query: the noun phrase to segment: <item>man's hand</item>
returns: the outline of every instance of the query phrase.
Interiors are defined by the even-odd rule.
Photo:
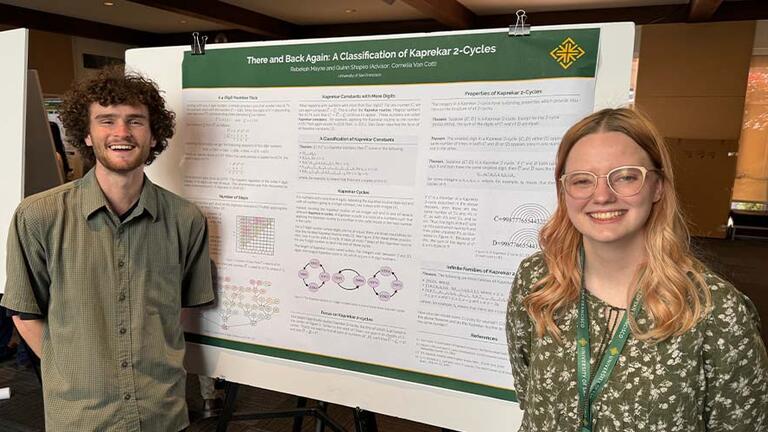
[[[42,337],[44,326],[44,320],[22,320],[19,315],[14,315],[12,318],[19,333],[36,355],[40,358],[42,358]]]

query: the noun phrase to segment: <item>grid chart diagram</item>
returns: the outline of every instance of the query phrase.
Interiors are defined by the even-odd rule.
[[[271,218],[256,216],[237,216],[236,241],[236,252],[274,256],[275,243],[275,219]]]

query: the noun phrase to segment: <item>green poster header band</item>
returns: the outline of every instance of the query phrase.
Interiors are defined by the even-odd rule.
[[[535,31],[524,37],[509,37],[506,32],[302,44],[261,46],[223,49],[209,49],[205,55],[192,56],[190,52],[185,52],[183,63],[183,88],[283,87],[441,83],[476,81],[498,81],[555,78],[595,77],[600,29],[582,29]]]

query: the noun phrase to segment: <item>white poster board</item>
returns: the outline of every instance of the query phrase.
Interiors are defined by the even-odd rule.
[[[16,207],[23,197],[25,131],[28,31],[24,28],[0,32],[0,82],[0,142],[3,146],[3,156],[0,160],[0,170],[3,186],[0,191],[0,248],[0,293],[4,292],[5,278],[5,262],[8,227]]]
[[[326,106],[313,108],[313,101],[337,98],[345,99],[386,98],[392,97],[404,101],[419,94],[415,84],[392,88],[391,96],[380,87],[372,85],[363,91],[360,86],[339,84],[330,89],[297,89],[293,87],[263,88],[256,91],[226,84],[214,89],[189,89],[182,91],[182,57],[186,47],[128,50],[126,57],[128,67],[141,72],[154,79],[165,92],[166,99],[170,106],[178,115],[177,136],[168,151],[151,166],[148,172],[153,181],[173,191],[186,196],[201,205],[209,216],[209,222],[225,233],[216,232],[212,248],[216,257],[231,250],[246,253],[251,248],[259,254],[259,245],[248,243],[240,239],[245,234],[237,235],[229,232],[233,222],[220,222],[233,216],[228,208],[216,212],[217,200],[209,195],[217,188],[209,185],[218,180],[210,172],[221,172],[222,177],[235,176],[263,170],[280,170],[282,161],[311,160],[303,172],[307,175],[303,183],[315,193],[331,196],[334,192],[345,193],[350,191],[322,189],[323,180],[313,168],[318,165],[339,167],[335,163],[342,163],[347,151],[344,146],[351,141],[362,142],[369,138],[368,133],[375,128],[378,137],[383,137],[388,127],[393,128],[392,135],[378,143],[394,143],[403,154],[402,158],[388,159],[380,154],[372,156],[390,166],[391,170],[373,166],[368,161],[360,175],[365,176],[372,172],[380,173],[383,178],[365,177],[373,182],[388,181],[397,177],[398,163],[422,166],[445,163],[441,160],[431,160],[419,155],[408,156],[411,146],[427,145],[418,131],[409,134],[407,125],[400,124],[391,126],[335,125],[336,131],[328,135],[309,133],[298,133],[289,126],[302,112],[319,120],[297,120],[315,129],[319,123],[334,118],[355,116],[353,105],[336,106],[329,116],[320,115]],[[247,330],[241,332],[226,324],[225,317],[210,326],[205,321],[215,322],[203,312],[203,319],[195,326],[206,333],[215,332],[224,339],[231,338],[240,342],[215,346],[208,344],[188,344],[188,365],[190,370],[224,378],[236,382],[364,409],[457,430],[476,431],[501,430],[513,430],[520,424],[521,414],[515,403],[500,397],[488,396],[495,393],[504,394],[506,388],[511,388],[511,378],[506,374],[499,379],[498,369],[509,367],[498,363],[504,351],[503,330],[503,317],[499,312],[498,300],[495,313],[491,315],[494,321],[492,336],[481,334],[471,337],[486,338],[495,342],[489,360],[496,356],[489,368],[477,367],[477,377],[468,376],[471,371],[457,360],[449,365],[436,366],[425,373],[423,369],[415,371],[415,375],[435,377],[432,381],[400,379],[397,377],[414,374],[413,365],[402,359],[398,351],[386,344],[392,340],[383,341],[378,352],[370,341],[368,345],[360,344],[361,349],[369,356],[361,359],[351,352],[355,340],[344,341],[345,335],[333,340],[329,328],[311,327],[324,318],[320,315],[368,321],[382,321],[386,319],[375,312],[367,312],[362,306],[359,314],[351,314],[349,303],[338,313],[331,307],[319,312],[308,321],[304,320],[296,312],[282,330],[270,328],[269,335],[260,335],[270,341],[264,349],[247,352],[249,334]],[[221,280],[219,284],[219,296],[224,300],[237,302],[236,298],[241,297],[245,291],[256,296],[256,291],[250,288],[267,287],[261,294],[273,295],[275,290],[287,289],[288,285],[307,289],[299,294],[293,292],[280,303],[281,314],[269,324],[293,312],[294,303],[304,301],[326,301],[313,296],[318,292],[327,292],[328,288],[319,289],[326,283],[334,282],[341,289],[327,294],[336,305],[345,303],[339,300],[340,290],[356,291],[356,295],[365,290],[370,294],[371,288],[376,297],[365,306],[371,310],[403,300],[416,293],[423,293],[419,283],[419,275],[415,272],[399,273],[404,281],[403,295],[394,284],[384,292],[371,282],[375,276],[365,281],[371,287],[352,285],[335,277],[342,274],[351,277],[352,273],[343,268],[340,260],[335,261],[332,275],[320,264],[325,258],[313,262],[313,252],[307,252],[307,261],[304,267],[293,258],[290,262],[276,263],[278,267],[286,267],[278,272],[292,275],[295,280],[291,283],[280,282],[275,285],[260,285],[261,279],[249,281],[254,287],[248,287],[248,282]],[[588,95],[589,105],[577,108],[578,116],[582,116],[595,108],[624,105],[628,99],[634,29],[632,24],[617,23],[613,24],[551,27],[535,29],[534,31],[589,29],[599,28],[599,53],[596,70],[587,83],[574,82],[570,89],[576,93],[574,100],[585,101]],[[221,140],[246,143],[250,142],[250,133],[262,135],[272,133],[270,142],[290,142],[298,148],[309,148],[315,146],[323,151],[335,151],[332,162],[316,159],[317,153],[311,150],[306,151],[292,150],[284,156],[276,155],[274,166],[253,164],[247,161],[221,164],[211,161],[211,153],[219,151],[205,143]],[[382,42],[402,40],[408,42],[412,38],[423,38],[441,42],[443,36],[467,35],[483,35],[500,31],[481,31],[357,38],[343,38],[326,40],[233,44],[210,47],[218,49],[254,48],[254,52],[265,52],[263,48],[320,43],[340,43],[365,41],[372,46],[377,45],[374,41]],[[308,328],[310,333],[319,334],[318,339],[327,345],[346,345],[348,349],[334,347],[333,355],[318,350],[317,346],[304,345],[291,347],[296,356],[269,355],[270,349],[274,352],[287,352],[280,343],[281,339],[288,339],[279,333],[284,330],[287,337],[289,324],[295,333]],[[278,216],[271,218],[273,224],[281,223],[290,225],[300,212],[298,201],[307,202],[312,201],[312,206],[325,206],[322,202],[313,200],[310,194],[304,194],[294,203],[278,210]],[[439,168],[441,181],[432,176],[430,181],[461,182],[464,175],[452,163]],[[258,65],[261,61],[280,63],[287,61],[302,62],[304,58],[276,55],[271,58],[254,56],[242,56],[251,64]],[[471,97],[483,93],[488,85],[478,84],[458,84],[468,86],[450,94],[446,93],[445,98],[460,99],[455,95],[464,93]],[[220,197],[224,207],[232,205],[233,200],[251,200],[248,196],[227,192],[231,185],[222,183]],[[338,356],[345,358],[340,363],[352,358],[349,364],[364,365],[360,367],[327,367],[335,362],[316,360],[321,357],[334,359],[337,352],[344,352]],[[508,95],[523,91],[524,84],[499,84],[494,93]],[[277,231],[271,244],[279,247],[294,238],[297,233]],[[435,85],[426,90],[430,101],[439,101],[441,89],[447,91],[451,85],[443,86]],[[518,231],[522,238],[512,237],[500,243],[526,242],[536,237],[528,227],[526,232]],[[377,72],[368,70],[363,73],[353,71],[337,75],[341,79],[376,76]],[[550,80],[545,83],[536,83],[537,91],[556,93],[557,82]],[[548,205],[550,209],[554,200],[554,186],[549,186],[529,193],[534,194],[538,191],[550,201]],[[493,52],[489,44],[467,49],[468,56]],[[487,391],[462,391],[462,385],[452,387],[451,383],[474,381],[473,386]],[[577,120],[576,113],[566,110],[550,113],[561,119],[568,118],[570,122]],[[533,162],[524,168],[528,169],[538,162],[549,164],[553,158],[551,152],[542,157],[530,157]],[[297,69],[285,69],[296,73],[320,71],[326,69],[311,69],[314,65],[297,65]],[[517,264],[511,260],[506,260],[501,266],[508,270],[497,273],[508,276]],[[368,371],[394,366],[402,374],[372,373]],[[208,184],[208,198],[202,198],[189,191],[202,191],[198,186],[203,183]],[[423,209],[425,205],[419,198],[413,214],[419,214],[419,220],[426,218]],[[477,267],[443,266],[439,271],[455,269],[475,273]],[[414,314],[400,323],[406,334],[416,319]],[[473,130],[473,139],[477,139],[485,124],[474,123],[468,128]],[[431,195],[433,210],[438,211],[447,202]],[[394,272],[383,266],[376,274],[392,280]],[[397,51],[377,53],[366,49],[367,53],[359,56],[378,56],[397,55]],[[257,117],[270,116],[277,112],[289,113],[283,118],[269,118],[261,124]],[[270,105],[242,105],[237,101],[252,101],[263,100]],[[332,57],[332,52],[327,58],[323,55],[312,57],[311,63],[329,61]],[[428,121],[434,124],[446,125],[444,118],[437,115]],[[535,181],[540,174],[542,184],[551,182],[549,174],[538,172]],[[423,365],[439,359],[433,350],[428,361],[418,361]],[[490,151],[485,161],[492,165],[497,157]],[[234,123],[221,127],[216,123],[243,122],[240,128],[234,128]],[[430,67],[431,62],[414,62],[415,67]],[[231,287],[234,292],[234,297],[227,297],[222,293]],[[273,310],[274,303],[267,302],[258,306]],[[450,51],[441,50],[433,51],[439,55],[451,56]],[[558,45],[552,47],[551,57],[556,60]],[[353,193],[368,194],[368,190],[352,189]],[[332,171],[322,169],[321,175],[332,175]],[[511,55],[509,61],[526,61]],[[228,262],[227,272],[237,273]],[[415,177],[421,179],[425,169],[421,169]],[[382,359],[378,365],[373,359],[377,354]],[[265,318],[247,314],[254,321]],[[236,113],[240,109],[249,110],[246,115]],[[337,147],[323,147],[326,142],[331,142]],[[387,238],[381,242],[397,242],[397,239]],[[352,267],[364,265],[362,261],[355,261]],[[505,192],[503,187],[497,187],[501,197]],[[564,130],[564,125],[560,124],[557,129],[561,134]],[[550,148],[557,143],[549,136]],[[441,109],[450,110],[452,106],[443,104]],[[449,384],[425,385],[434,381]],[[405,56],[422,54],[418,51],[411,54],[405,51]],[[293,196],[295,191],[289,189],[285,194]],[[310,274],[322,268],[323,272],[317,275]],[[407,110],[408,106],[402,105],[395,108]],[[368,109],[368,105],[360,105],[360,110]],[[427,351],[420,346],[419,350],[422,354]],[[298,104],[303,107],[291,112]],[[354,161],[347,161],[350,166],[355,166]],[[419,246],[425,236],[419,236]],[[429,321],[439,315],[429,315]],[[391,118],[396,116],[394,112],[386,117]],[[351,226],[357,222],[343,222]],[[423,54],[432,55],[428,49]],[[305,208],[307,214],[314,210]],[[486,374],[485,369],[491,369],[491,373]],[[408,122],[408,118],[402,118],[402,122]],[[508,157],[507,162],[514,163],[512,159]],[[405,260],[417,259],[408,256]],[[462,55],[460,47],[456,53]],[[200,175],[199,171],[210,171]],[[317,185],[311,185],[315,178]],[[449,334],[440,337],[453,337]],[[225,104],[216,104],[223,100]],[[358,301],[361,307],[364,301]]]

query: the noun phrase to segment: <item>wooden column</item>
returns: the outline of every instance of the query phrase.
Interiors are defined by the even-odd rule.
[[[29,30],[29,48],[28,69],[37,69],[42,89],[44,94],[61,94],[69,88],[74,78],[74,67],[72,49],[72,36],[35,30]]]
[[[724,238],[734,181],[739,137],[741,132],[747,79],[754,37],[755,21],[693,24],[676,24],[648,25],[642,27],[636,98],[636,106],[650,116],[665,137],[672,150],[678,193],[690,222],[692,235],[720,238]]]

